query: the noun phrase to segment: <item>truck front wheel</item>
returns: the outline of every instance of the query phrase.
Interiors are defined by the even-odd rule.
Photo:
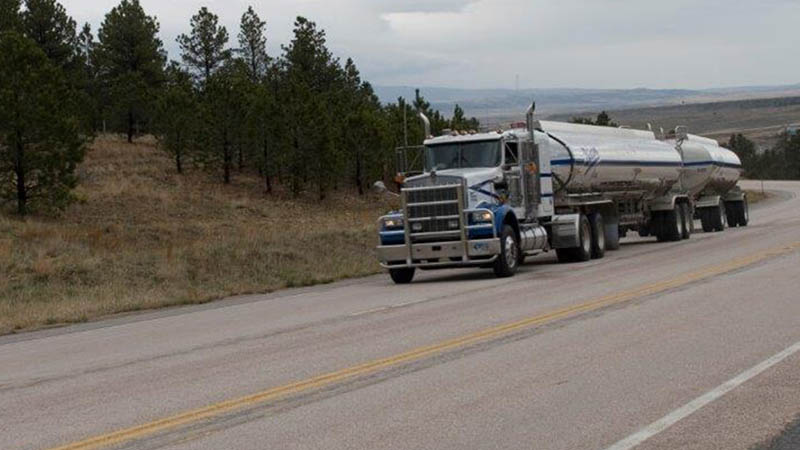
[[[413,280],[415,273],[415,268],[403,268],[389,269],[389,274],[393,281],[397,284],[409,284]]]
[[[501,235],[501,251],[495,262],[493,267],[495,275],[499,277],[510,277],[514,275],[519,267],[520,255],[520,250],[516,235],[512,227],[504,224]]]

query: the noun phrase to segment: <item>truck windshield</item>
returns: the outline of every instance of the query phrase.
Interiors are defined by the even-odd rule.
[[[470,142],[441,144],[426,146],[426,171],[451,169],[456,168],[471,168],[496,167],[500,165],[500,141],[480,141],[476,142]]]

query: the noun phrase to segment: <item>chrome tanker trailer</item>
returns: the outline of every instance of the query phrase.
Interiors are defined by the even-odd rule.
[[[684,126],[675,129],[675,138],[667,141],[676,148],[683,158],[684,169],[678,188],[684,190],[690,195],[694,209],[693,218],[700,219],[704,232],[723,231],[726,225],[733,227],[738,226],[747,226],[749,219],[749,210],[746,195],[737,185],[742,172],[741,161],[735,153],[722,147],[714,140],[686,133]]]
[[[662,240],[678,240],[688,237],[691,199],[687,193],[675,189],[683,169],[682,157],[673,145],[657,140],[653,132],[541,121],[535,121],[532,106],[528,112],[526,125],[512,130],[487,133],[451,133],[424,141],[425,166],[422,174],[405,179],[400,194],[402,207],[379,219],[378,259],[397,283],[410,283],[416,270],[456,267],[492,267],[498,276],[512,276],[526,256],[555,249],[560,262],[584,261],[602,257],[607,249],[618,249],[620,230],[646,230]]]

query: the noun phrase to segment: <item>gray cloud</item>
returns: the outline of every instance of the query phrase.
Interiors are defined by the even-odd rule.
[[[800,79],[800,59],[794,57],[797,38],[796,25],[800,17],[800,2],[789,0],[734,1],[724,0],[676,0],[668,2],[641,0],[453,0],[396,2],[387,0],[271,0],[252,3],[268,24],[270,52],[280,53],[280,44],[290,40],[293,19],[300,14],[313,20],[326,30],[330,47],[341,57],[353,56],[366,78],[376,84],[470,87],[512,87],[518,73],[522,87],[671,87],[689,88],[757,84],[797,83]],[[175,36],[188,30],[189,17],[203,4],[219,14],[234,39],[238,31],[238,21],[249,2],[241,0],[215,1],[177,0],[169,1],[141,0],[145,9],[162,23],[162,37],[173,58],[178,58]],[[91,21],[96,27],[116,1],[64,0],[64,5],[78,21]]]

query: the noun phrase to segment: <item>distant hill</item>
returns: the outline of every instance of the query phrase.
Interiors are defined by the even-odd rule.
[[[624,90],[559,88],[555,89],[522,89],[518,91],[511,89],[463,89],[440,87],[429,87],[421,88],[421,92],[433,107],[450,115],[456,103],[460,105],[468,115],[477,117],[487,124],[491,125],[521,118],[530,101],[536,101],[538,114],[547,116],[572,112],[579,113],[585,111],[613,110],[736,100],[793,96],[800,95],[800,84],[783,86],[760,86],[720,88],[700,90],[666,89],[652,89],[640,88]],[[375,90],[381,101],[386,103],[395,101],[401,96],[407,99],[414,98],[414,88],[406,86],[375,86]]]
[[[668,130],[680,125],[687,126],[691,133],[699,134],[721,141],[727,141],[732,133],[741,133],[753,140],[763,149],[773,146],[780,133],[789,125],[800,123],[800,96],[793,97],[768,98],[700,103],[689,103],[681,105],[614,110],[610,110],[610,115],[614,121],[633,128],[644,129],[649,122],[655,130],[662,128]],[[598,111],[556,114],[548,117],[554,120],[566,121],[577,115],[590,117],[596,115]]]

